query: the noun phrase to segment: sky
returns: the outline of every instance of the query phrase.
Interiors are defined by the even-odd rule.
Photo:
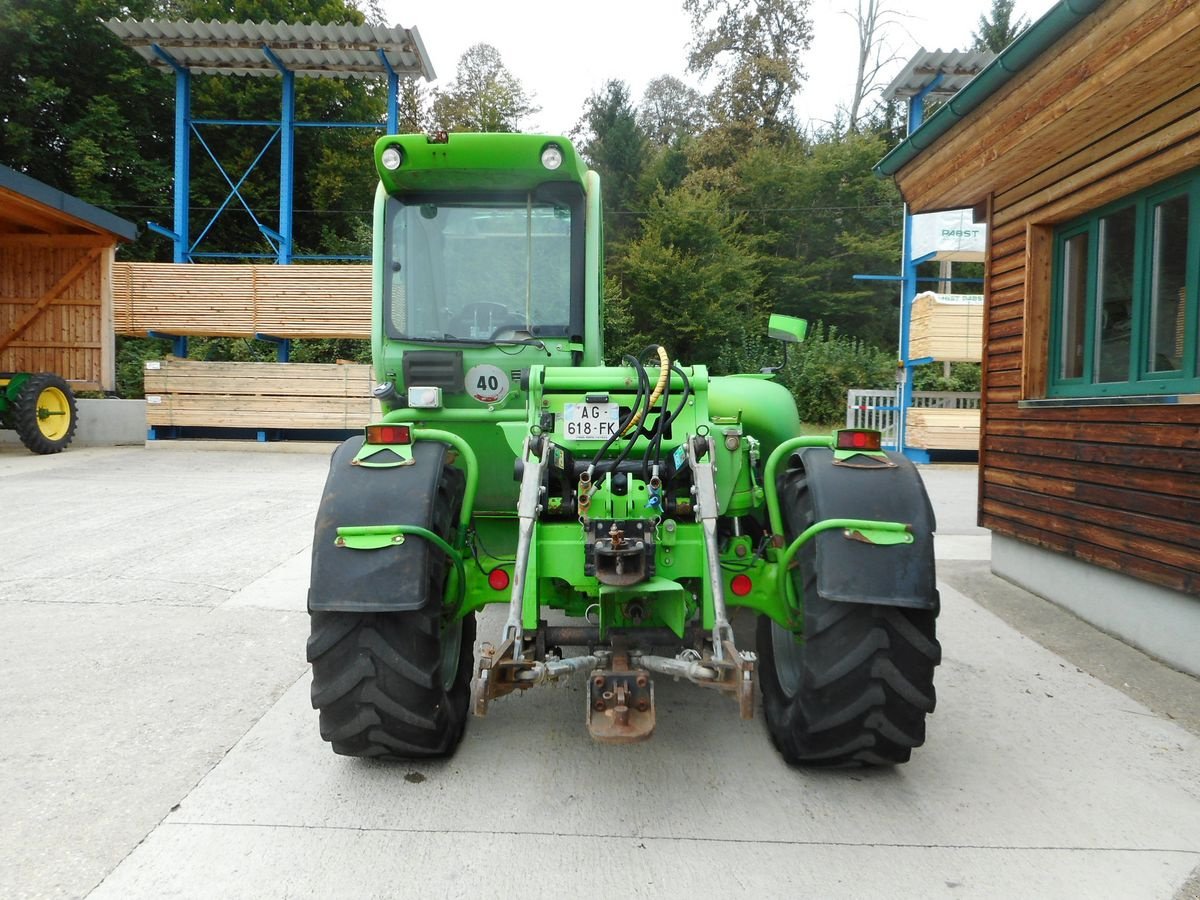
[[[649,80],[669,73],[703,90],[709,86],[686,74],[687,46],[691,38],[690,25],[679,0],[605,0],[602,4],[564,3],[565,15],[556,3],[535,3],[528,0],[452,0],[433,4],[383,0],[382,6],[390,24],[418,29],[442,87],[453,79],[460,55],[473,44],[484,42],[497,48],[505,65],[542,109],[523,123],[523,131],[568,134],[579,121],[586,99],[611,78],[625,80],[637,102]],[[803,58],[808,79],[795,107],[802,122],[827,123],[852,97],[858,43],[854,22],[844,13],[856,0],[811,0],[814,42]],[[991,0],[890,0],[885,6],[899,13],[898,24],[889,29],[888,47],[896,57],[884,79],[885,84],[918,49],[968,49],[980,16],[990,10]],[[1054,4],[1054,0],[1016,0],[1016,12],[1035,22]]]

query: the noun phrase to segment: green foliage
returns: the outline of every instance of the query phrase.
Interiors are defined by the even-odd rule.
[[[4,99],[0,122],[0,162],[39,180],[130,219],[141,219],[148,210],[170,205],[171,155],[166,151],[172,131],[173,81],[152,70],[141,58],[128,51],[101,23],[111,17],[156,15],[160,7],[154,0],[88,0],[66,4],[53,0],[0,0],[0,94]],[[143,240],[127,255],[142,258],[153,252],[152,243]]]
[[[704,98],[700,93],[673,76],[663,75],[650,81],[645,89],[637,116],[637,122],[648,139],[660,147],[677,147],[702,133],[707,123]]]
[[[716,75],[719,81],[710,99],[710,113],[718,121],[736,129],[744,139],[757,132],[780,138],[794,132],[791,104],[804,79],[800,55],[810,47],[813,29],[807,14],[811,0],[683,0],[683,7],[692,19],[694,38],[688,63],[689,70],[704,76]]]
[[[625,342],[639,347],[649,343],[664,343],[673,356],[694,364],[718,359],[725,344],[739,338],[730,330],[731,323],[744,323],[751,332],[765,327],[766,313],[758,293],[760,280],[752,241],[741,232],[742,219],[726,210],[718,193],[684,187],[671,192],[659,191],[651,201],[641,236],[632,242],[616,273],[628,302],[628,315],[632,321]]]
[[[172,220],[174,78],[150,67],[102,25],[109,18],[172,18],[362,24],[366,17],[350,0],[87,0],[66,4],[53,0],[0,0],[0,95],[6,99],[0,138],[0,162],[140,224],[148,220],[170,225]],[[296,179],[294,237],[297,252],[322,252],[327,237],[350,241],[357,223],[368,221],[375,176],[367,161],[377,133],[355,129],[298,129],[295,153]],[[238,190],[265,224],[278,229],[278,150],[269,127],[200,126],[200,135],[236,182],[269,139],[273,146]],[[198,118],[271,120],[279,117],[279,80],[198,75],[192,79],[192,115]],[[296,112],[298,120],[384,121],[387,89],[378,81],[297,79]],[[197,250],[228,252],[273,252],[253,219],[235,199]],[[194,238],[230,194],[224,178],[193,137],[191,217]],[[145,230],[135,245],[122,249],[122,259],[168,259],[172,248],[164,239]]]
[[[146,338],[130,338],[118,336],[116,340],[116,394],[123,399],[141,398],[144,394],[144,365],[146,360],[160,359],[171,353],[171,341]]]
[[[945,375],[945,367],[943,363],[936,362],[917,367],[914,371],[914,390],[926,391],[977,392],[981,390],[981,364],[963,362],[949,364],[949,375]]]
[[[610,244],[619,244],[635,223],[627,213],[635,202],[638,186],[648,153],[648,140],[637,120],[636,111],[631,103],[628,86],[623,81],[609,80],[600,92],[592,94],[585,107],[580,126],[580,150],[590,166],[600,174],[603,187],[602,197],[605,209],[606,237]]]
[[[1027,17],[1018,17],[1014,20],[1014,12],[1015,0],[992,0],[990,14],[980,16],[977,30],[972,33],[973,50],[986,50],[999,54],[1017,37],[1030,26]]]
[[[504,65],[498,51],[491,44],[477,43],[469,48],[460,58],[454,79],[445,90],[435,92],[432,107],[432,118],[438,127],[448,130],[478,132],[513,132],[518,130],[523,119],[539,110],[518,80]]]
[[[792,347],[788,364],[780,373],[780,378],[793,392],[802,421],[826,424],[844,421],[847,392],[852,388],[885,389],[895,387],[895,362],[893,354],[870,346],[859,340],[842,335],[834,328],[817,323],[803,343]]]

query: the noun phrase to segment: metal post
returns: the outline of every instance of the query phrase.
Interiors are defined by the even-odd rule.
[[[293,245],[293,199],[294,177],[295,93],[294,72],[284,70],[283,75],[283,94],[281,124],[280,211],[279,230],[282,237],[279,248],[278,262],[285,265],[292,263]]]
[[[398,133],[398,91],[399,77],[383,50],[379,49],[377,53],[379,59],[387,74],[388,93],[386,134],[390,135]]]
[[[265,43],[260,49],[282,76],[282,92],[280,130],[280,186],[278,263],[284,265],[292,263],[293,247],[293,203],[294,169],[295,105],[295,75]]]
[[[901,372],[899,380],[896,425],[896,450],[918,461],[928,462],[928,453],[923,450],[905,448],[907,412],[912,402],[914,367],[910,354],[912,304],[916,296],[917,267],[912,250],[912,217],[907,202],[904,206],[901,286],[902,288],[899,342]],[[923,122],[924,100],[944,79],[940,72],[932,81],[909,99],[908,132],[910,136]]]
[[[192,125],[190,113],[190,72],[156,43],[150,46],[154,53],[174,70],[176,77],[175,130],[174,141],[174,195],[173,228],[169,234],[159,226],[151,225],[152,229],[169,236],[174,243],[173,258],[174,263],[190,262],[189,231],[190,161],[190,134]]]
[[[387,135],[398,134],[398,88],[399,76],[393,71],[389,70],[388,75],[388,100],[387,123]]]
[[[173,229],[175,234],[173,259],[175,263],[190,262],[189,249],[190,143],[190,71],[179,67],[176,71],[176,101],[174,167],[174,208]]]

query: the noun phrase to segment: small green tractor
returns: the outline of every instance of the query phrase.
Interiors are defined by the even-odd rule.
[[[16,430],[20,440],[30,451],[40,454],[60,453],[72,441],[77,425],[76,399],[66,380],[53,373],[0,373],[0,427]]]
[[[602,232],[599,182],[567,139],[554,136],[442,133],[383,137],[374,148],[379,184],[374,210],[373,357],[383,415],[334,451],[316,522],[310,590],[312,693],[322,735],[340,755],[412,758],[447,756],[461,743],[468,714],[483,715],[503,696],[578,676],[587,728],[600,741],[629,742],[649,738],[656,723],[654,679],[663,675],[729,696],[743,719],[754,718],[759,692],[768,732],[786,762],[801,765],[889,765],[904,762],[924,740],[926,715],[934,709],[933,670],[939,662],[932,510],[918,473],[905,457],[881,450],[879,432],[848,430],[820,436],[801,435],[794,399],[770,372],[717,377],[656,345],[606,366],[602,346]],[[804,320],[773,315],[769,333],[787,344],[804,338]],[[503,608],[475,661],[476,614],[493,602]]]

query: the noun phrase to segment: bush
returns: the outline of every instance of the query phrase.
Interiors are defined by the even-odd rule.
[[[914,371],[914,390],[923,391],[968,392],[977,392],[981,390],[981,366],[977,363],[962,362],[951,364],[949,377],[944,374],[944,364],[937,362],[917,367]]]
[[[804,342],[789,348],[789,362],[779,374],[780,380],[793,392],[802,422],[833,425],[844,420],[847,393],[851,388],[887,389],[895,387],[895,360],[892,353],[868,345],[861,341],[840,335],[836,328],[817,323]]]

